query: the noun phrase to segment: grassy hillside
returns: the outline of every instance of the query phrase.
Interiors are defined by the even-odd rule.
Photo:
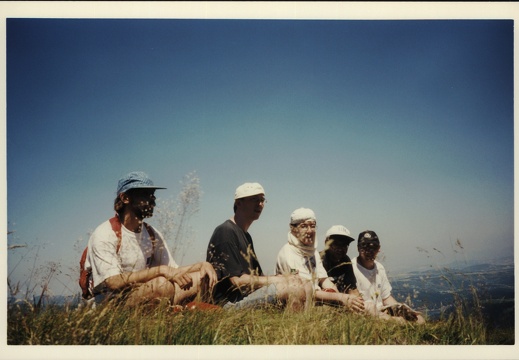
[[[129,309],[114,305],[101,306],[94,309],[68,309],[62,306],[48,306],[38,312],[27,303],[23,306],[17,305],[9,306],[8,315],[7,344],[12,345],[91,345],[95,344],[114,345],[246,345],[391,345],[433,345],[514,344],[514,327],[497,329],[486,325],[481,315],[476,312],[466,314],[461,310],[450,314],[448,318],[428,322],[424,325],[404,324],[382,321],[350,313],[329,306],[316,306],[305,312],[295,313],[275,308],[241,311],[217,311],[186,310],[179,312],[164,304]]]

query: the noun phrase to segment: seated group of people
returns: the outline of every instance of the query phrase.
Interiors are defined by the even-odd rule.
[[[119,180],[114,204],[115,216],[97,227],[89,239],[86,266],[92,270],[94,296],[96,302],[114,298],[123,299],[129,305],[166,297],[173,305],[183,305],[195,299],[217,305],[227,309],[241,309],[273,304],[300,311],[313,304],[326,304],[341,307],[347,310],[402,322],[407,320],[424,323],[421,314],[396,301],[391,294],[391,287],[384,268],[376,259],[380,246],[380,240],[374,231],[364,231],[359,234],[357,245],[360,256],[350,259],[347,254],[348,247],[354,240],[347,228],[341,225],[332,226],[326,233],[325,248],[320,254],[317,249],[316,233],[317,221],[315,214],[311,209],[301,208],[291,213],[287,243],[280,250],[277,258],[276,275],[264,275],[256,255],[252,238],[248,231],[253,222],[259,219],[265,205],[265,191],[259,183],[245,183],[235,190],[233,216],[215,228],[208,245],[206,261],[180,267],[173,258],[160,232],[144,222],[145,218],[152,217],[155,204],[155,190],[165,188],[156,186],[144,172],[132,172]]]

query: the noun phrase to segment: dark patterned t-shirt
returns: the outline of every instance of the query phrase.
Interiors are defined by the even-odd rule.
[[[356,280],[350,258],[346,254],[336,267],[331,265],[324,251],[320,253],[323,265],[327,272],[328,276],[332,278],[338,289],[342,293],[346,293],[357,288]]]

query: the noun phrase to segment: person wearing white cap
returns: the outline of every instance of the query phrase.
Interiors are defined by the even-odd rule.
[[[214,266],[219,280],[213,291],[214,302],[226,308],[242,309],[270,304],[280,304],[295,310],[303,310],[311,299],[311,284],[306,285],[297,277],[265,276],[256,255],[251,235],[248,230],[252,223],[260,217],[266,202],[264,188],[258,183],[245,183],[237,188],[234,197],[234,215],[215,228],[208,245],[206,260]]]
[[[335,225],[327,229],[325,241],[325,248],[320,254],[323,265],[327,272],[329,277],[331,277],[339,292],[360,296],[356,283],[356,280],[351,261],[351,260],[347,254],[349,244],[355,240],[350,236],[350,232],[344,225]]]
[[[124,300],[126,305],[133,305],[155,299],[169,299],[172,305],[182,305],[192,300],[199,294],[215,285],[217,278],[212,265],[207,262],[201,262],[191,265],[179,267],[171,255],[161,233],[153,227],[145,223],[144,219],[152,216],[155,205],[155,190],[165,188],[155,186],[145,172],[136,171],[128,174],[119,180],[114,203],[115,216],[99,225],[90,237],[86,253],[85,269],[89,269],[93,281],[91,294],[83,295],[86,300],[93,295],[96,303],[110,299]]]
[[[362,297],[339,292],[335,285],[328,276],[317,250],[316,231],[317,226],[315,213],[311,209],[303,208],[298,208],[291,214],[290,223],[290,230],[288,234],[288,241],[280,250],[277,258],[276,273],[281,275],[296,274],[302,278],[311,281],[313,285],[314,295],[315,301],[328,304],[343,306],[347,309],[357,312],[362,312],[364,308]]]

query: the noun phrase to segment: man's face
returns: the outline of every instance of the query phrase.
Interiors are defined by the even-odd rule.
[[[345,258],[343,257],[347,255],[348,248],[351,241],[344,237],[340,237],[334,236],[332,235],[327,242],[327,251],[333,258],[340,259]]]
[[[372,243],[370,244],[361,244],[358,249],[359,251],[359,256],[365,261],[373,261],[377,258],[376,257],[380,250],[380,245],[377,245]]]
[[[306,245],[313,245],[315,241],[316,231],[317,226],[316,225],[316,221],[312,220],[307,220],[295,225],[291,225],[291,231],[294,236],[302,243]]]
[[[252,196],[243,198],[236,200],[240,203],[238,207],[242,213],[249,219],[254,220],[258,220],[263,210],[264,206],[266,202],[265,196],[262,194]]]
[[[156,189],[133,189],[129,191],[128,190],[127,194],[129,198],[129,204],[132,208],[133,212],[140,218],[148,218],[153,216],[153,211],[156,204],[155,202],[156,198],[154,194]]]

